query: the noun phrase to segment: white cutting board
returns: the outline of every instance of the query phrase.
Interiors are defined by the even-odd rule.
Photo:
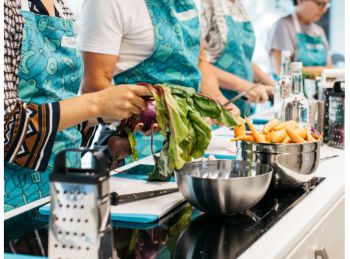
[[[111,216],[113,221],[120,221],[134,223],[151,223],[156,221],[176,207],[186,201],[180,192],[176,192],[152,198],[123,204],[115,206],[111,206]],[[145,180],[127,179],[129,178],[110,177],[110,192],[116,192],[120,195],[133,193],[166,189],[177,188],[176,182],[149,182]],[[47,204],[39,209],[39,213],[43,215],[50,215],[50,204]]]
[[[176,182],[149,182],[145,180],[135,179],[126,178],[122,177],[118,177],[117,175],[113,175],[109,180],[110,184],[109,189],[110,187],[110,192],[116,192],[120,195],[141,192],[151,191],[163,189],[168,189],[177,188],[177,186]]]
[[[150,223],[156,221],[173,209],[185,201],[184,196],[179,192],[169,194],[160,196],[153,198],[122,204],[115,206],[111,206],[111,210],[112,220],[116,221],[120,221],[140,223]],[[120,195],[133,193],[166,189],[177,188],[177,184],[174,182],[149,182],[145,180],[139,180],[115,177],[110,177],[110,192],[116,192]]]

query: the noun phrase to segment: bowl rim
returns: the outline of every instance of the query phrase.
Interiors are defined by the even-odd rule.
[[[266,146],[296,146],[305,145],[318,144],[322,144],[322,141],[320,140],[315,141],[311,142],[301,143],[267,143],[257,142],[253,142],[242,140],[238,140],[237,143],[239,142],[243,142],[243,143],[259,145]]]
[[[272,175],[274,170],[272,166],[263,163],[257,162],[252,162],[244,160],[235,160],[219,159],[215,159],[217,160],[212,160],[204,161],[205,162],[211,162],[209,163],[220,161],[232,161],[248,163],[256,165],[259,165],[267,167],[268,171],[258,175],[246,176],[235,177],[229,178],[205,178],[197,176],[191,175],[182,175],[184,176],[191,177],[193,178],[213,181],[226,180],[231,181],[235,181],[239,179],[255,178],[266,177],[266,175],[271,174],[272,177]],[[192,162],[188,162],[184,165],[191,164],[202,163],[203,161],[190,161]],[[180,171],[183,169],[175,169],[174,172],[176,174],[182,174]]]

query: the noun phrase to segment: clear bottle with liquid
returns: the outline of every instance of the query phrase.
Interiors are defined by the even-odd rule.
[[[274,107],[276,112],[276,117],[281,120],[281,106],[283,102],[283,100],[289,96],[291,92],[291,85],[292,83],[290,69],[291,56],[290,51],[282,51],[281,56],[281,65],[279,78],[275,85],[274,102]]]
[[[303,66],[301,62],[293,62],[291,65],[291,69],[292,83],[291,92],[289,96],[285,98],[282,104],[281,119],[283,121],[294,120],[304,127],[308,126],[309,118],[309,111],[310,109],[308,101],[305,97],[303,93],[303,85],[302,68]]]

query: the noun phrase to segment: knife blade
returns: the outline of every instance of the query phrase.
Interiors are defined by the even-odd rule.
[[[258,83],[255,84],[247,89],[241,93],[230,99],[230,100],[223,104],[223,106],[226,106],[230,104],[230,103],[234,103],[236,101],[240,98],[245,96],[245,95],[251,91],[260,84]]]
[[[172,193],[179,191],[178,188],[171,188],[169,189],[162,189],[158,190],[150,191],[135,193],[120,195],[116,192],[114,192],[110,193],[111,203],[111,205],[115,206],[119,204],[127,203],[142,200],[156,197]]]

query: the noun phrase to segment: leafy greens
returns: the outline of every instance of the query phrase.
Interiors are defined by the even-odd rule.
[[[156,105],[156,118],[162,134],[165,139],[165,142],[159,156],[154,155],[155,165],[155,171],[149,175],[149,180],[154,181],[160,180],[163,181],[168,180],[175,169],[181,169],[185,163],[197,158],[201,158],[208,146],[211,138],[211,127],[205,118],[215,119],[219,124],[223,124],[229,127],[234,126],[238,124],[235,118],[222,106],[215,101],[211,99],[196,93],[194,89],[175,85],[166,84],[152,85],[145,84],[150,90]],[[133,152],[132,157],[137,157],[135,146],[137,141],[132,138],[133,134],[128,134],[129,139]]]

